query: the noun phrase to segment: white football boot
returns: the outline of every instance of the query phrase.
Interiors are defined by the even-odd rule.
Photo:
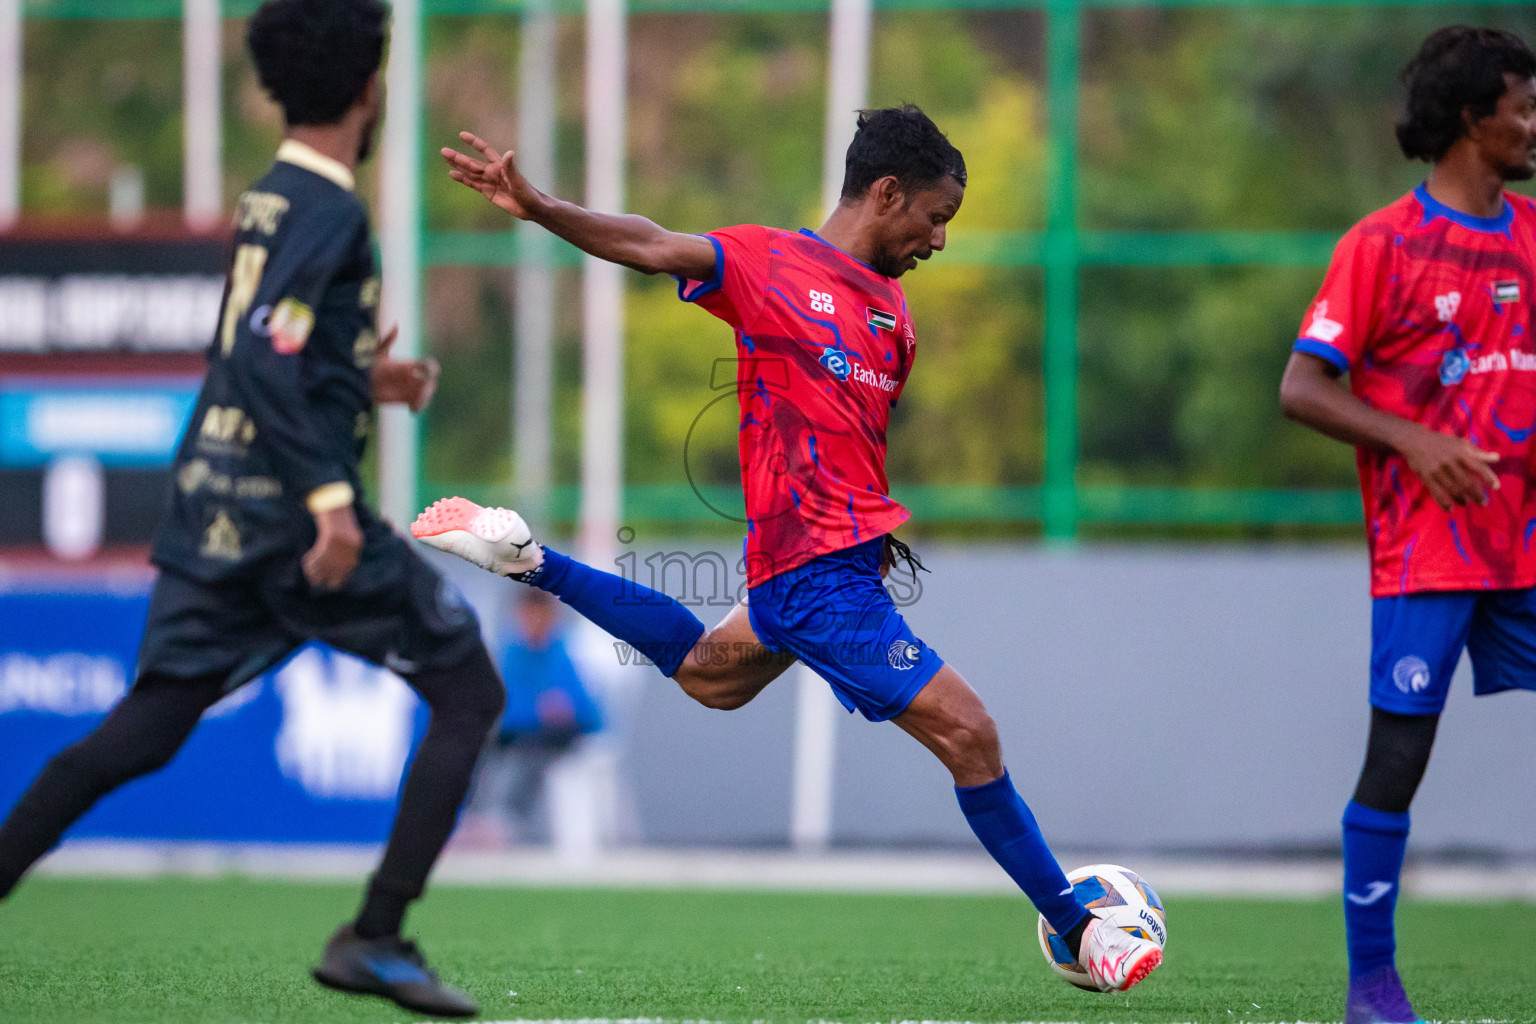
[[[1162,961],[1162,950],[1155,942],[1133,935],[1096,917],[1087,925],[1080,947],[1079,963],[1087,971],[1090,981],[1101,991],[1126,991],[1148,976]]]
[[[411,533],[417,539],[435,548],[453,554],[492,572],[524,582],[530,582],[541,571],[544,559],[543,549],[533,539],[526,523],[516,511],[500,508],[484,508],[465,498],[453,497],[438,500],[420,514],[411,525]]]

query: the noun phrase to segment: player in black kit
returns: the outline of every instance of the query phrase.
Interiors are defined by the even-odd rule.
[[[234,253],[220,322],[208,353],[208,373],[174,466],[173,496],[151,552],[159,569],[134,686],[96,731],[52,759],[0,827],[0,896],[4,896],[80,815],[111,789],[168,763],[208,707],[315,638],[399,672],[431,708],[431,723],[411,765],[389,842],[356,920],[334,933],[313,976],[332,988],[382,995],[413,1011],[436,1016],[473,1015],[477,1007],[467,995],[441,983],[400,931],[407,904],[421,895],[429,871],[451,831],[481,746],[503,703],[503,687],[482,642],[475,616],[453,587],[361,502],[358,466],[374,401],[406,401],[417,409],[431,396],[436,366],[390,359],[375,330],[379,287],[366,208],[353,192],[352,169],[369,155],[382,102],[379,75],[388,15],[380,0],[269,0],[250,19],[247,41],[262,83],[284,109],[287,129],[274,167],[238,201]]]

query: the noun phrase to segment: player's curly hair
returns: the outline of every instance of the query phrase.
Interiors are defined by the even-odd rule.
[[[261,84],[282,108],[288,125],[323,125],[336,123],[353,106],[382,62],[389,11],[380,0],[267,0],[250,19],[246,38]]]
[[[919,107],[908,103],[898,107],[860,111],[855,136],[847,151],[841,198],[854,199],[863,195],[877,179],[893,175],[909,193],[936,185],[945,177],[952,177],[963,187],[966,183],[966,168],[962,154]]]
[[[1462,111],[1470,111],[1474,119],[1492,115],[1506,88],[1505,73],[1526,77],[1536,74],[1536,56],[1518,36],[1503,30],[1456,25],[1443,28],[1430,35],[1402,71],[1401,78],[1408,91],[1406,111],[1395,130],[1402,151],[1408,158],[1436,162],[1467,132]]]

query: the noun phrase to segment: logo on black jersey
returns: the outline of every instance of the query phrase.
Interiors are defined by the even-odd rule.
[[[205,532],[199,552],[203,557],[228,561],[239,561],[242,556],[242,540],[240,532],[226,511],[219,510]]]
[[[867,323],[879,329],[894,331],[897,323],[895,314],[887,312],[871,307],[866,307],[867,315]]]

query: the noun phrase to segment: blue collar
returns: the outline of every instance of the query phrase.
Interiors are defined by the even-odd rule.
[[[874,273],[882,277],[886,276],[869,264],[852,256],[826,240],[809,228],[801,228],[798,233],[811,238],[831,248]]]
[[[1437,217],[1442,217],[1473,231],[1509,236],[1514,213],[1512,205],[1505,199],[1501,213],[1493,217],[1478,217],[1454,209],[1438,201],[1429,193],[1425,184],[1420,184],[1413,193],[1420,202],[1425,212],[1423,223],[1426,224]]]

